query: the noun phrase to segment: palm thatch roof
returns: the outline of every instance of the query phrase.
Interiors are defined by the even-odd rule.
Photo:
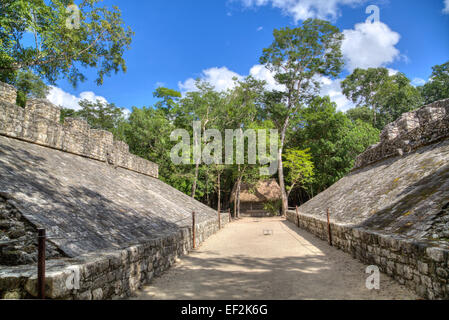
[[[240,200],[242,202],[249,202],[258,203],[262,202],[273,201],[281,199],[281,190],[279,185],[275,179],[270,179],[272,180],[259,181],[255,186],[247,183],[241,183]],[[235,184],[231,195],[231,202],[233,202],[235,197],[236,192],[237,184]]]

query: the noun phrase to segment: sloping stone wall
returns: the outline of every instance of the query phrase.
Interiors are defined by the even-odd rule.
[[[449,99],[440,101],[403,115],[400,119],[390,124],[382,131],[380,143],[371,147],[358,157],[353,171],[326,190],[299,207],[299,227],[307,230],[324,240],[328,240],[327,221],[327,211],[330,211],[333,243],[337,247],[351,254],[364,263],[376,265],[383,271],[415,291],[422,297],[432,299],[449,299],[449,267],[448,263],[449,243]],[[288,219],[296,224],[296,212],[288,212]]]
[[[74,259],[63,259],[47,261],[46,296],[51,299],[65,299],[88,300],[113,299],[129,297],[144,285],[150,283],[153,278],[159,276],[176,262],[177,258],[189,252],[192,247],[192,228],[186,227],[180,229],[172,234],[145,242],[122,250],[102,251],[82,255]],[[11,298],[20,299],[37,297],[37,282],[35,266],[21,266],[0,269],[0,298]],[[218,232],[218,221],[214,222],[210,220],[196,225],[196,242],[198,246],[213,233]],[[222,216],[222,227],[229,222],[229,215],[225,212]]]
[[[172,233],[182,227],[192,226],[192,212],[196,212],[196,221],[200,224],[204,222],[210,222],[218,225],[218,215],[216,211],[155,178],[93,160],[11,138],[0,136],[0,193],[13,202],[24,218],[36,226],[46,228],[49,237],[55,238],[54,242],[68,257],[74,257],[91,252],[121,248]]]
[[[37,262],[37,230],[31,223],[24,219],[22,215],[15,207],[13,202],[4,198],[0,195],[0,265],[5,265],[10,266],[31,264]],[[63,254],[53,244],[49,242],[46,247],[46,256],[50,259],[63,257]]]
[[[59,124],[60,110],[45,100],[30,99],[24,109],[15,104],[15,90],[10,86],[0,83],[0,248],[0,298],[31,298],[36,296],[36,228],[47,229],[47,297],[57,299],[105,299],[126,297],[171,266],[177,257],[188,252],[192,247],[192,212],[196,213],[195,240],[197,247],[219,229],[218,213],[214,210],[157,179],[159,166],[129,153],[129,146],[125,143],[114,140],[110,132],[90,129],[86,122],[78,119],[66,119],[65,125]],[[80,288],[71,289],[67,281],[73,274],[73,270],[79,270]],[[229,215],[223,212],[220,225],[225,226],[229,221]],[[11,252],[17,255],[10,262]]]
[[[402,115],[399,119],[385,127],[381,134],[381,142],[373,146],[357,157],[354,170],[362,168],[386,158],[405,155],[419,148],[436,142],[442,139],[449,137],[449,99],[432,103],[417,110]]]
[[[151,162],[130,154],[128,145],[120,141],[114,141],[112,133],[106,131],[90,129],[89,125],[83,119],[66,119],[64,124],[60,124],[60,109],[46,100],[40,99],[28,99],[25,109],[15,105],[16,92],[14,87],[0,82],[0,135],[8,136],[63,151],[112,164],[116,166],[154,177],[158,178],[158,166]]]
[[[333,246],[350,254],[355,258],[369,265],[377,265],[380,270],[417,293],[421,297],[428,299],[449,299],[449,249],[436,247],[432,243],[385,234],[355,226],[342,225],[331,222],[331,231]],[[289,221],[297,225],[299,220],[299,227],[315,235],[323,240],[328,241],[328,230],[327,221],[322,219],[300,213],[298,218],[295,211],[289,211],[286,216]]]

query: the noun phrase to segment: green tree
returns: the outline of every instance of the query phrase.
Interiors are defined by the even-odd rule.
[[[326,189],[343,177],[352,169],[357,155],[365,151],[367,147],[378,142],[380,132],[369,123],[358,120],[352,122],[344,113],[336,111],[337,107],[335,103],[331,102],[329,97],[317,98],[308,106],[301,111],[301,115],[296,124],[295,123],[296,130],[292,139],[289,145],[310,149],[315,174],[314,181],[306,191],[310,192],[309,197]]]
[[[413,86],[408,78],[402,73],[397,73],[397,74],[390,76],[388,80],[383,87],[382,86],[377,94],[376,99],[380,107],[379,125],[376,127],[381,130],[386,125],[398,119],[402,114],[413,110],[421,106],[424,102],[418,89]]]
[[[368,123],[373,124],[374,122],[374,117],[372,112],[369,107],[363,106],[357,106],[355,107],[350,109],[346,111],[346,115],[354,122],[358,120]]]
[[[76,111],[68,108],[61,108],[61,113],[60,120],[62,124],[66,118],[82,118],[94,129],[105,130],[114,134],[115,139],[121,140],[125,140],[125,132],[124,132],[126,124],[125,116],[122,109],[114,105],[116,104],[103,102],[98,100],[94,102],[87,100],[83,100],[78,103],[81,109]]]
[[[280,145],[278,155],[279,166],[278,170],[279,182],[282,194],[282,211],[284,216],[288,208],[288,202],[285,185],[282,156],[288,130],[290,126],[290,121],[298,112],[303,104],[307,102],[316,95],[320,86],[318,76],[325,76],[336,77],[341,71],[343,64],[341,45],[343,35],[338,28],[326,21],[315,19],[309,19],[303,22],[302,26],[294,29],[286,28],[274,31],[274,40],[271,46],[264,50],[260,62],[266,65],[269,70],[275,74],[275,78],[279,84],[285,86],[285,92],[275,93],[280,99],[275,103],[269,104],[276,109],[271,113],[281,116],[278,120],[280,133]]]
[[[50,89],[48,87],[40,78],[30,71],[19,71],[13,85],[17,88],[17,104],[25,108],[27,97],[35,98],[46,98]]]
[[[288,172],[286,181],[287,181],[289,185],[287,188],[287,197],[289,197],[291,193],[296,187],[300,187],[307,188],[307,186],[313,182],[314,172],[314,165],[312,161],[311,162],[312,156],[310,153],[310,149],[301,150],[299,149],[290,149],[285,152],[284,156],[285,160],[284,165]]]
[[[372,122],[374,127],[381,129],[387,124],[397,119],[404,113],[412,110],[420,106],[422,102],[421,96],[418,90],[410,84],[410,80],[405,75],[401,73],[390,75],[388,69],[384,68],[371,68],[367,69],[357,69],[342,82],[342,89],[347,98],[357,104],[358,108],[348,113],[351,116],[366,121],[368,117],[366,110],[368,107],[372,109]]]
[[[155,108],[163,110],[167,113],[167,115],[172,113],[176,111],[179,105],[179,100],[182,96],[181,93],[175,90],[167,88],[162,87],[158,87],[154,93],[153,96],[156,98],[162,99],[163,100],[157,102],[155,106]]]
[[[215,91],[213,86],[206,82],[197,81],[196,84],[198,91],[191,92],[187,93],[186,97],[181,101],[181,108],[178,114],[180,118],[176,123],[178,123],[182,119],[184,124],[190,127],[190,132],[194,121],[200,122],[201,126],[201,135],[204,139],[206,130],[215,126],[218,119],[219,119],[220,107],[223,103],[222,94]],[[201,159],[199,158],[195,159],[195,169],[191,193],[191,197],[195,197],[197,190],[198,179],[200,171]],[[199,142],[203,145],[207,142],[203,140]]]
[[[78,111],[73,110],[73,109],[61,107],[60,118],[60,122],[63,124],[66,118],[74,118],[78,117],[77,112]]]
[[[87,100],[83,100],[79,102],[81,109],[75,113],[77,116],[82,118],[87,121],[92,128],[97,129],[106,130],[111,132],[116,133],[115,131],[119,126],[120,122],[124,121],[123,109],[117,107],[112,103],[108,103],[98,100],[94,102]]]
[[[388,69],[384,68],[378,68],[360,69],[358,68],[341,83],[343,93],[347,98],[351,100],[360,107],[371,107],[373,116],[373,126],[377,127],[377,116],[380,108],[377,94],[384,84],[388,81],[389,75]]]
[[[263,118],[262,113],[262,105],[265,82],[257,80],[250,76],[241,81],[237,81],[235,87],[227,93],[226,104],[222,111],[219,122],[223,133],[225,129],[240,129],[242,132],[248,129],[258,130],[259,129],[273,129],[272,123]],[[250,185],[254,185],[260,178],[259,170],[260,166],[257,164],[249,164],[249,154],[245,151],[244,156],[245,164],[237,164],[235,157],[234,163],[228,167],[232,182],[235,187],[234,208],[234,217],[240,217],[240,193],[243,180]],[[245,150],[248,150],[249,144],[248,138],[244,140]]]
[[[441,65],[437,65],[433,67],[433,71],[429,82],[428,82],[423,86],[419,88],[420,91],[424,99],[426,104],[429,104],[436,101],[449,98],[449,61]]]
[[[1,0],[0,7],[0,75],[3,81],[9,82],[15,78],[17,71],[21,70],[26,71],[33,70],[35,74],[53,84],[61,76],[66,78],[74,85],[86,79],[81,69],[88,68],[94,68],[98,69],[96,82],[102,84],[105,76],[109,76],[113,72],[126,71],[126,65],[123,56],[124,52],[130,45],[133,33],[122,21],[120,10],[116,7],[110,8],[98,6],[99,0],[84,0],[78,5],[79,13],[79,25],[71,23],[77,15],[77,11],[67,11],[68,7],[73,4],[73,0]],[[31,44],[25,37],[26,33],[31,33],[34,39]]]

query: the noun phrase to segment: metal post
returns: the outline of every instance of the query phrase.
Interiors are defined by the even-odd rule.
[[[193,249],[197,248],[196,247],[196,237],[195,224],[196,226],[195,221],[195,214],[196,216],[195,212],[192,212],[192,228],[193,244]]]
[[[46,230],[44,229],[38,229],[38,298],[41,299],[45,299],[45,264],[46,256],[45,258],[46,242]]]
[[[327,212],[327,217],[328,231],[328,235],[329,245],[331,246],[333,245],[332,240],[331,228],[330,219],[330,210],[328,207]]]
[[[296,206],[296,213],[297,223],[298,229],[300,227],[300,223],[299,214],[298,206]]]
[[[218,221],[219,231],[221,228],[221,213],[222,212],[218,211]]]

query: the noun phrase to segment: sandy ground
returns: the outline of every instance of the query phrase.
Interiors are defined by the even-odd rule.
[[[417,299],[412,292],[382,273],[380,290],[367,290],[365,283],[368,276],[365,272],[367,267],[347,254],[331,247],[325,242],[298,228],[289,222],[279,218],[263,219],[245,218],[228,226],[208,239],[200,248],[183,258],[173,267],[146,287],[133,299],[146,300],[187,299],[216,300],[229,299],[272,300],[343,299]],[[264,235],[264,230],[272,230],[274,235]]]

